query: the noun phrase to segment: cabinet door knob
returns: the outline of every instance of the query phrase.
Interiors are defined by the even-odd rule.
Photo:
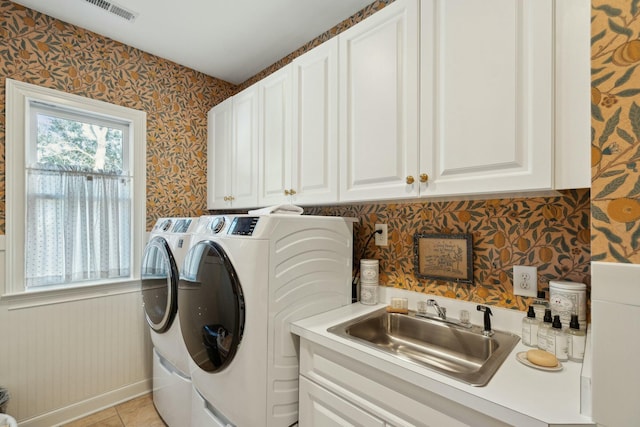
[[[228,196],[224,196],[223,200],[226,202],[230,201],[229,200],[229,197]]]
[[[285,195],[288,196],[290,195],[290,191],[287,189],[285,189],[284,192]]]
[[[425,183],[427,182],[429,177],[428,176],[428,175],[424,173],[420,175],[420,181],[421,183]]]
[[[290,195],[292,196],[296,194],[296,191],[294,189],[290,189],[289,192]]]
[[[406,177],[406,184],[410,184],[409,185],[413,184],[415,180],[413,176],[412,177],[411,175]]]

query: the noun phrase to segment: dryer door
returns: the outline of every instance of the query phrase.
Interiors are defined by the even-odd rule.
[[[200,368],[208,372],[215,372],[224,369],[232,360],[242,339],[245,317],[245,306],[242,288],[235,270],[227,254],[218,243],[211,241],[201,241],[192,247],[186,257],[178,288],[180,326],[186,346],[192,358]]]
[[[144,309],[148,324],[154,331],[161,333],[167,330],[171,325],[177,310],[177,296],[178,270],[169,245],[165,239],[159,236],[155,236],[150,240],[145,249],[142,261],[141,274],[141,285]]]

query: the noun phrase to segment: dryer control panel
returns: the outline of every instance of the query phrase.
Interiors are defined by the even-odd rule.
[[[228,234],[233,235],[251,236],[254,231],[259,219],[258,217],[235,217],[230,227]]]

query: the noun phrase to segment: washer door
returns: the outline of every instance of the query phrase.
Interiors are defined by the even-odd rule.
[[[145,249],[142,261],[141,274],[141,285],[144,309],[148,324],[154,331],[161,333],[167,330],[171,325],[177,310],[177,298],[178,270],[168,242],[159,235],[151,239]]]
[[[224,369],[232,360],[242,339],[245,317],[245,306],[243,292],[236,272],[227,254],[218,243],[211,241],[201,241],[192,247],[186,256],[178,287],[178,296],[180,303],[179,318],[183,338],[190,355],[200,368],[208,372],[215,372]]]

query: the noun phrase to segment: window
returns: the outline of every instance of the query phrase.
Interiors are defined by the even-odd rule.
[[[138,278],[145,223],[145,113],[114,105],[7,79],[7,128],[6,151],[7,181],[7,295],[28,291],[76,288],[80,286],[128,282]]]

